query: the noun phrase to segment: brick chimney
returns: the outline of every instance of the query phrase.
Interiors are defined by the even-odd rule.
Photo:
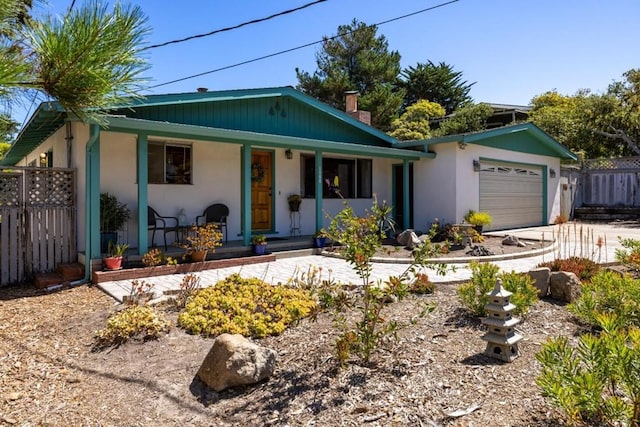
[[[367,111],[358,111],[357,101],[359,94],[357,91],[345,91],[346,103],[346,110],[347,114],[360,121],[368,125],[371,125],[371,113]]]

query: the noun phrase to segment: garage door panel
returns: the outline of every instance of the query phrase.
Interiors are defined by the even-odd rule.
[[[500,229],[531,226],[542,224],[543,193],[543,186],[542,167],[497,163],[499,162],[482,162],[480,176],[480,210],[488,212],[492,216],[493,224],[486,229]]]

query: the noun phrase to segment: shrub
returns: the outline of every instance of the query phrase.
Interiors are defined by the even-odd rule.
[[[511,272],[509,273],[505,272],[498,274],[499,268],[496,264],[473,262],[470,265],[472,272],[471,281],[464,284],[459,287],[457,292],[462,303],[470,313],[476,316],[486,316],[486,311],[485,306],[489,300],[487,293],[491,292],[495,286],[497,277],[501,279],[506,290],[513,293],[511,297],[511,302],[517,306],[513,314],[523,314],[527,313],[530,307],[538,301],[537,291],[531,278],[526,274]]]
[[[492,218],[490,214],[486,212],[477,212],[472,210],[468,210],[470,211],[464,217],[465,221],[472,225],[479,226],[490,225],[492,222]]]
[[[590,259],[572,256],[568,258],[558,259],[551,261],[540,263],[537,267],[548,267],[552,271],[562,271],[574,273],[583,282],[591,280],[592,277],[600,271],[600,265]]]
[[[566,216],[562,214],[560,214],[556,216],[554,220],[554,224],[563,224],[567,222],[568,220]]]
[[[601,315],[599,321],[604,327],[604,331],[600,336],[590,335],[582,336],[575,348],[570,347],[566,337],[561,337],[543,344],[542,350],[535,356],[542,365],[542,372],[536,379],[536,383],[542,390],[544,396],[549,398],[552,404],[563,411],[572,425],[623,425],[636,427],[640,425],[640,329],[634,327],[628,330],[617,328],[618,322],[614,315]]]
[[[632,239],[624,239],[619,237],[619,243],[626,249],[616,249],[615,254],[616,260],[624,265],[628,268],[635,271],[640,271],[640,240]]]
[[[312,314],[316,307],[316,303],[307,291],[280,285],[271,286],[258,279],[243,279],[237,274],[233,274],[213,287],[199,290],[186,305],[186,310],[178,316],[178,324],[190,333],[208,336],[216,336],[223,333],[240,334],[249,337],[261,338],[270,335],[279,335],[292,323]]]
[[[158,248],[154,248],[145,253],[142,257],[142,263],[147,267],[151,267],[161,265],[164,261],[164,255],[162,251]]]
[[[434,283],[430,281],[428,275],[424,273],[417,273],[414,279],[411,283],[409,287],[409,292],[417,294],[433,294],[436,288]]]
[[[195,295],[200,288],[200,284],[201,278],[193,274],[189,274],[184,276],[180,284],[180,288],[177,296],[175,300],[175,304],[177,308],[184,308],[189,300]]]
[[[163,333],[169,331],[170,326],[169,322],[151,307],[145,306],[132,305],[119,312],[114,313],[108,318],[106,328],[95,332],[96,346],[99,348],[122,344],[131,338],[138,337],[145,340],[158,338]]]
[[[590,282],[583,284],[581,296],[568,306],[568,310],[578,317],[581,321],[594,327],[601,328],[598,318],[600,313],[614,313],[624,327],[635,326],[640,328],[640,280],[620,275],[610,271],[603,271],[592,278]]]

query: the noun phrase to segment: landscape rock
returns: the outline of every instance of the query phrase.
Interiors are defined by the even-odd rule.
[[[538,267],[540,268],[535,268],[529,271],[528,274],[535,283],[534,284],[538,291],[538,295],[540,299],[547,296],[549,292],[549,285],[550,277],[551,273],[549,267]]]
[[[507,235],[502,241],[502,245],[511,246],[519,246],[520,241],[519,241],[518,237],[511,235]]]
[[[570,303],[581,295],[581,282],[575,274],[571,272],[552,272],[550,275],[549,285],[550,289],[550,295],[552,298]]]
[[[488,249],[483,246],[478,245],[474,245],[471,250],[467,251],[466,254],[472,256],[489,256],[494,255],[496,254],[492,251]]]
[[[259,346],[239,334],[222,334],[216,338],[210,350],[198,371],[197,376],[208,386],[218,392],[230,387],[256,383],[271,376],[275,368],[276,352],[271,349]]]
[[[398,235],[396,239],[399,244],[409,249],[413,249],[417,246],[421,244],[421,240],[420,240],[415,232],[411,229],[407,229],[402,232]]]

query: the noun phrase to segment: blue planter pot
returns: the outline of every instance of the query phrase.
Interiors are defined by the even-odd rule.
[[[326,242],[326,237],[315,237],[314,239],[315,247],[318,248],[322,248],[325,246]]]
[[[266,250],[267,245],[255,244],[253,246],[252,244],[253,253],[256,255],[264,255]]]

